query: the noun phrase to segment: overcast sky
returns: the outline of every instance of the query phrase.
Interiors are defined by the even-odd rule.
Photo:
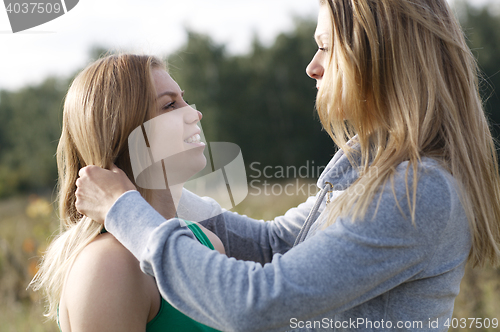
[[[88,58],[90,48],[95,45],[101,45],[111,49],[151,54],[162,56],[174,51],[186,41],[185,27],[208,34],[217,42],[226,44],[229,51],[233,53],[243,53],[248,51],[253,35],[257,34],[264,43],[270,43],[279,32],[290,30],[293,26],[293,16],[316,18],[319,0],[183,0],[179,1],[163,0],[80,0],[77,6],[66,14],[52,21],[26,31],[12,34],[5,7],[0,4],[0,89],[16,89],[25,85],[38,83],[50,75],[66,76],[85,65]],[[500,0],[469,0],[476,4],[494,3],[499,6]]]

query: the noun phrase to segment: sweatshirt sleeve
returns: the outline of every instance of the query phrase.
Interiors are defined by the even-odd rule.
[[[200,197],[184,189],[177,211],[179,218],[199,222],[205,227],[216,234],[223,242],[227,255],[238,259],[255,261],[263,264],[271,261],[273,255],[277,253],[284,253],[292,247],[301,228],[317,199],[318,195],[309,197],[305,202],[296,207],[289,210],[282,216],[278,217],[271,221],[257,220],[222,209],[215,200],[205,197]],[[318,217],[324,207],[323,202],[314,218]]]
[[[388,183],[370,206],[363,220],[352,221],[349,217],[340,218],[332,225],[283,254],[275,254],[270,263],[262,265],[256,262],[239,260],[217,253],[192,240],[192,235],[179,219],[163,220],[160,215],[152,212],[148,204],[136,193],[127,193],[118,200],[107,215],[105,227],[139,259],[143,271],[155,277],[162,296],[181,311],[203,323],[224,331],[281,331],[289,328],[291,318],[304,320],[327,314],[339,313],[376,297],[407,281],[423,270],[434,252],[450,219],[452,205],[450,184],[446,178],[435,173],[424,176],[419,180],[417,195],[416,224],[412,223],[405,195],[406,191],[400,180],[396,180],[395,192]]]

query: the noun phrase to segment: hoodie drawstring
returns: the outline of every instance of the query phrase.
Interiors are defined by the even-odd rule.
[[[313,217],[317,212],[326,194],[332,190],[333,186],[330,182],[326,182],[318,197],[314,205],[304,223],[297,237],[293,246],[295,246],[304,241],[314,221]]]

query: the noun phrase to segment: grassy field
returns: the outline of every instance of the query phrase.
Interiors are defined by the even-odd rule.
[[[37,258],[45,249],[48,241],[58,228],[58,224],[53,207],[47,198],[34,196],[13,198],[0,202],[0,332],[47,332],[58,331],[57,326],[54,322],[46,322],[42,314],[43,310],[41,301],[38,294],[25,289],[36,271]],[[454,317],[458,319],[465,318],[495,318],[500,319],[500,269],[487,268],[473,269],[468,268],[461,285],[461,291],[455,303]],[[291,196],[255,195],[250,194],[236,209],[239,213],[250,215],[255,218],[270,219],[274,216],[284,213],[287,209],[298,204],[303,201],[305,197],[295,195]],[[494,329],[462,329],[458,328],[449,330],[464,331],[494,331]]]
[[[33,332],[37,331],[44,332],[58,331],[56,323],[50,322],[44,323],[43,308],[38,294],[25,289],[36,272],[37,259],[46,248],[47,241],[57,229],[58,225],[53,208],[49,201],[45,198],[34,196],[13,198],[0,202],[0,328],[0,332]]]

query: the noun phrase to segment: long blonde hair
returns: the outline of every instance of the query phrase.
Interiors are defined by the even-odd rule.
[[[131,181],[135,183],[132,173],[127,141],[130,133],[136,128],[155,115],[157,111],[155,86],[151,73],[152,69],[165,69],[164,64],[155,57],[125,54],[108,56],[98,60],[87,67],[75,78],[66,96],[64,105],[62,133],[57,150],[57,160],[59,176],[58,185],[58,197],[60,220],[60,234],[50,245],[41,262],[39,271],[30,284],[34,290],[42,289],[46,296],[48,304],[46,315],[49,319],[55,319],[65,277],[75,258],[102,230],[102,226],[89,218],[81,216],[75,208],[75,192],[79,169],[88,165],[96,165],[107,169],[114,163],[126,173]],[[151,196],[142,189],[137,188],[147,199]]]
[[[375,195],[376,189],[393,179],[395,167],[404,161],[409,161],[406,177],[406,194],[413,223],[415,220],[417,165],[423,156],[436,159],[451,173],[461,186],[461,200],[468,218],[473,241],[469,259],[474,266],[489,262],[497,265],[500,255],[500,185],[496,151],[478,90],[478,71],[476,61],[466,43],[463,33],[446,0],[322,0],[320,5],[328,7],[332,20],[329,60],[317,98],[317,107],[321,122],[339,148],[343,149],[351,161],[360,160],[361,175],[356,182],[366,190],[361,194],[354,193],[356,186],[352,186],[331,205],[328,225],[349,211],[353,213],[353,220],[364,216]],[[360,147],[360,158],[354,158],[355,151],[347,143],[355,134]],[[409,188],[408,173],[413,168],[413,188]]]

